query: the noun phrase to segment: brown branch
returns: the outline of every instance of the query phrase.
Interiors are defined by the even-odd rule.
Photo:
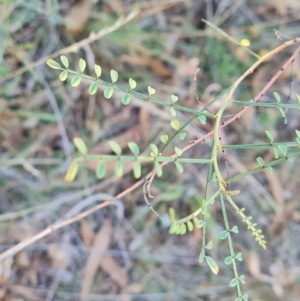
[[[12,247],[0,254],[0,261],[14,255],[29,245],[48,235],[54,231],[58,229],[80,220],[98,210],[108,206],[112,204],[115,200],[120,199],[140,186],[151,179],[153,179],[156,173],[154,169],[146,176],[130,187],[118,195],[114,198],[106,201],[71,218],[66,219],[58,222],[49,227],[32,237],[23,241]],[[292,62],[300,51],[300,47],[298,47],[294,53],[278,72],[274,75],[268,84],[254,97],[253,101],[258,101],[266,92],[282,73],[287,66]],[[198,144],[204,141],[213,135],[214,129],[204,136],[196,140],[190,142],[190,144],[184,147],[181,151],[183,153]],[[247,111],[249,107],[244,107],[237,113],[231,118],[224,122],[222,122],[220,127],[222,128],[230,124],[238,119]],[[287,47],[298,42],[300,42],[300,38],[296,38],[291,41],[286,42],[274,50],[269,53],[275,54],[281,51]],[[249,70],[253,70],[260,65],[256,62],[253,66],[244,73],[240,78],[244,78],[250,73]],[[162,167],[166,166],[169,162],[165,162],[161,163]],[[169,157],[176,159],[176,154],[175,154]],[[260,63],[264,62],[260,59]],[[270,56],[266,55],[265,58]]]

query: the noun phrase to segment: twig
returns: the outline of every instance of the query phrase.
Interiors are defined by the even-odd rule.
[[[56,223],[30,238],[25,240],[10,248],[4,252],[0,254],[0,261],[14,255],[29,245],[48,235],[54,231],[70,224],[78,221],[102,208],[106,207],[112,204],[116,199],[120,199],[122,198],[143,184],[151,178],[155,176],[156,172],[154,169],[150,173],[130,187],[118,195],[114,198],[106,201],[71,218],[60,221]],[[300,50],[299,46],[294,53],[278,72],[274,75],[268,84],[254,97],[253,101],[255,102],[259,100],[266,92],[282,73],[287,66],[294,61]],[[214,134],[214,129],[202,137],[193,141],[193,142],[184,147],[181,151],[183,153],[205,140],[206,140]],[[228,125],[237,120],[247,111],[249,107],[248,106],[243,108],[231,118],[221,124],[220,129]],[[292,45],[296,43],[300,42],[300,38],[296,38],[291,41],[286,42],[271,52],[273,54],[280,52],[288,46]],[[164,162],[160,164],[162,167],[166,166],[169,162]],[[256,68],[259,64],[255,63],[251,70]],[[170,157],[175,159],[177,155],[174,154]],[[250,73],[248,68],[246,72],[248,74]],[[240,78],[246,77],[245,75]],[[260,63],[264,62],[262,60]]]

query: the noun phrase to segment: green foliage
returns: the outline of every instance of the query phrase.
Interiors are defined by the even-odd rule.
[[[111,99],[115,89],[123,94],[120,101],[124,105],[129,105],[132,95],[143,101],[148,101],[167,108],[171,116],[176,117],[178,111],[193,115],[182,126],[177,118],[170,122],[170,126],[173,130],[170,138],[167,134],[163,134],[159,137],[163,147],[160,151],[158,144],[149,143],[150,155],[142,155],[139,146],[134,142],[128,142],[129,155],[124,155],[121,147],[114,141],[109,141],[109,145],[114,155],[90,154],[84,141],[76,136],[73,141],[80,155],[72,161],[65,177],[66,181],[70,182],[74,180],[78,171],[78,165],[84,161],[97,161],[96,175],[100,180],[106,176],[106,162],[114,162],[114,174],[120,178],[123,174],[123,163],[131,162],[134,177],[138,179],[142,176],[142,163],[151,163],[153,167],[151,177],[143,178],[151,184],[154,176],[161,177],[163,173],[163,166],[171,162],[175,165],[174,169],[180,174],[184,172],[183,164],[189,163],[196,164],[205,164],[207,168],[207,178],[205,192],[200,206],[188,216],[178,219],[173,208],[169,209],[170,228],[168,233],[176,235],[184,235],[198,227],[202,232],[202,245],[199,257],[199,263],[206,262],[213,274],[218,274],[219,268],[217,262],[210,255],[214,245],[212,241],[207,241],[206,233],[211,212],[210,207],[218,200],[221,206],[224,225],[224,230],[218,234],[220,240],[227,240],[230,255],[225,258],[224,263],[232,267],[233,277],[228,286],[235,288],[237,292],[236,301],[248,301],[248,294],[242,294],[241,285],[245,283],[245,276],[238,274],[236,262],[242,261],[242,254],[234,252],[232,237],[240,232],[237,225],[229,226],[225,201],[232,206],[258,244],[264,249],[266,248],[266,240],[261,230],[257,228],[257,224],[252,222],[252,217],[244,214],[245,208],[240,209],[232,198],[241,192],[228,189],[228,184],[239,180],[249,175],[265,170],[271,173],[276,165],[300,155],[300,151],[290,152],[288,148],[300,146],[300,131],[296,130],[296,139],[292,142],[274,142],[274,136],[270,131],[265,130],[267,143],[235,145],[221,145],[220,128],[227,125],[221,119],[228,104],[242,105],[243,109],[250,106],[268,107],[279,111],[280,115],[285,118],[285,109],[300,109],[300,96],[296,96],[297,104],[282,104],[280,95],[275,91],[274,95],[275,103],[262,103],[257,101],[262,94],[249,101],[241,101],[233,99],[234,92],[245,77],[252,73],[254,69],[268,57],[282,49],[276,49],[261,57],[247,48],[250,44],[249,40],[245,39],[238,41],[230,37],[226,33],[209,22],[204,21],[210,26],[231,42],[244,49],[257,60],[248,70],[227,89],[222,92],[200,110],[196,110],[179,105],[179,97],[173,94],[170,96],[172,101],[165,101],[154,97],[156,90],[149,85],[144,94],[134,91],[137,86],[136,81],[130,78],[126,88],[116,84],[119,78],[118,71],[110,70],[110,82],[100,79],[103,69],[98,65],[94,65],[96,78],[84,74],[86,63],[83,59],[79,60],[79,72],[69,69],[69,62],[66,56],[60,57],[63,67],[54,60],[48,60],[47,65],[53,69],[62,71],[59,76],[60,81],[67,81],[69,73],[73,76],[70,81],[71,86],[75,87],[79,85],[82,78],[91,81],[88,91],[91,96],[99,92],[99,86],[103,86],[103,94],[106,99]],[[220,168],[218,153],[227,149],[245,149],[250,148],[254,150],[262,148],[269,148],[272,152],[274,159],[266,163],[262,157],[255,158],[259,166],[244,172],[224,180]],[[185,151],[194,145],[196,141],[191,141],[190,145],[183,147],[175,146],[173,156],[163,156],[164,151],[178,136],[179,140],[185,140],[187,133],[183,131],[193,120],[200,121],[200,125],[205,125],[210,118],[214,126],[212,132],[206,135],[213,138],[210,157],[206,159],[202,158],[184,158]],[[213,114],[208,110],[210,106],[224,95],[223,101],[217,113]],[[144,197],[149,207],[155,212],[147,201],[146,196],[148,191],[144,191]],[[235,116],[237,120],[240,116],[238,112]],[[197,139],[197,144],[205,139]],[[288,47],[286,43],[280,47]],[[211,183],[214,183],[213,189]]]

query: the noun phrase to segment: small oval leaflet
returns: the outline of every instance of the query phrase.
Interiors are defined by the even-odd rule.
[[[182,154],[182,152],[180,148],[176,147],[175,148],[175,153],[177,157],[180,157]]]
[[[172,225],[169,230],[170,235],[171,234],[175,234],[178,230],[179,225],[176,223],[172,224]]]
[[[225,230],[221,232],[219,236],[220,239],[222,240],[227,238],[228,234],[229,233]]]
[[[121,147],[114,141],[110,141],[108,142],[110,147],[115,154],[119,156],[121,155],[122,151]]]
[[[154,144],[150,144],[149,146],[154,155],[154,156],[158,156],[159,151],[158,150],[157,146]]]
[[[178,130],[180,126],[179,122],[177,121],[179,120],[173,120],[174,121],[170,121],[172,122],[170,123],[172,128],[176,130]]]
[[[182,166],[179,162],[175,162],[175,164],[176,168],[179,173],[183,173],[183,171],[184,171]]]
[[[97,77],[100,77],[101,75],[102,70],[100,66],[96,64],[94,66],[94,70]]]
[[[280,103],[281,102],[281,98],[279,94],[280,93],[274,92],[273,95],[277,103]]]
[[[115,175],[119,177],[122,177],[123,171],[123,167],[122,162],[118,161],[115,166]]]
[[[121,101],[123,105],[128,105],[130,103],[130,99],[131,99],[129,94],[126,94],[122,96]]]
[[[161,177],[162,175],[162,169],[160,165],[157,161],[155,161],[154,166],[155,169],[158,177]]]
[[[80,58],[79,62],[79,66],[80,72],[84,72],[84,71],[86,67],[86,61],[81,58]]]
[[[187,229],[185,224],[183,222],[180,226],[180,235],[184,235],[185,234]]]
[[[104,96],[106,99],[110,99],[112,97],[113,93],[113,88],[111,87],[107,87],[104,91]]]
[[[64,179],[64,181],[68,182],[72,182],[76,176],[78,169],[78,164],[76,160],[73,160],[70,165]]]
[[[61,81],[65,81],[66,80],[68,76],[68,72],[65,70],[61,72],[59,76],[59,78]]]
[[[206,120],[207,120],[206,116],[202,115],[197,118],[200,120],[201,124],[205,125],[206,124]]]
[[[62,69],[60,64],[55,61],[52,59],[48,59],[46,62],[47,65],[53,69]]]
[[[261,157],[257,157],[256,160],[259,164],[259,165],[264,166],[264,161]]]
[[[148,91],[149,95],[154,95],[156,91],[155,90],[155,89],[150,86],[148,86]]]
[[[281,144],[277,146],[280,151],[281,151],[284,156],[288,155],[287,154],[287,149],[285,145],[283,144]]]
[[[205,250],[203,247],[202,249],[199,256],[199,263],[202,263],[205,257]]]
[[[270,143],[272,143],[274,139],[272,133],[271,132],[266,130],[265,132],[268,138]]]
[[[61,55],[63,56],[60,56],[60,59],[63,65],[67,68],[69,68],[69,63],[68,59],[65,55]]]
[[[178,96],[172,94],[171,97],[173,103],[177,102],[178,100]]]
[[[165,144],[166,144],[168,140],[168,136],[166,133],[164,136],[163,134],[160,138],[161,142]]]
[[[170,113],[174,118],[176,115],[176,110],[172,107],[170,107]]]
[[[240,41],[240,45],[244,47],[249,47],[250,45],[250,41],[247,39],[243,39]]]
[[[97,82],[93,82],[89,87],[89,90],[88,91],[90,95],[92,95],[96,94],[96,93],[98,89],[98,84]]]
[[[214,274],[218,274],[219,270],[219,268],[216,262],[209,256],[205,256],[205,259],[211,270]]]
[[[130,78],[129,81],[130,90],[131,89],[135,89],[137,84],[136,85],[136,81]]]
[[[238,227],[235,225],[235,227],[234,225],[230,231],[237,234],[238,233],[239,233]]]
[[[212,249],[213,245],[212,241],[211,241],[204,247],[207,249]]]
[[[187,222],[187,227],[190,232],[193,231],[193,223],[190,221]]]
[[[169,216],[171,221],[175,220],[175,212],[174,208],[170,207],[169,210]]]
[[[230,287],[235,287],[238,283],[238,281],[235,277],[234,280],[233,278],[229,284]]]
[[[80,83],[81,81],[81,77],[78,75],[77,75],[73,77],[71,81],[71,85],[74,87],[77,87]]]
[[[134,162],[133,170],[134,176],[136,179],[140,178],[141,176],[141,166],[139,162]]]
[[[128,146],[132,153],[136,156],[138,155],[140,151],[138,146],[137,144],[133,142],[129,142],[128,145]]]
[[[73,142],[79,152],[83,155],[87,155],[87,148],[85,143],[81,138],[77,137],[76,136],[73,140]]]
[[[180,132],[179,138],[180,136],[180,140],[184,140],[186,138],[187,134],[188,133],[183,132],[181,134]]]
[[[106,172],[106,166],[104,162],[102,161],[100,161],[97,165],[96,170],[96,174],[97,178],[101,179],[105,176]]]
[[[118,79],[118,72],[114,70],[111,70],[110,74],[112,82],[113,83],[115,83]]]
[[[231,265],[233,261],[233,258],[230,256],[228,257],[224,260],[225,265],[226,264],[227,265]]]

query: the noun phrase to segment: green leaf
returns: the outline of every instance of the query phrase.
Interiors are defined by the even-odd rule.
[[[194,218],[194,222],[196,227],[198,228],[202,228],[204,226],[205,222],[204,220],[200,220],[196,218]]]
[[[155,90],[155,89],[150,86],[148,86],[148,91],[149,95],[154,95],[156,91]]]
[[[213,245],[212,241],[211,241],[204,247],[207,249],[212,249]]]
[[[218,274],[219,270],[219,268],[216,262],[209,256],[205,256],[205,259],[211,270],[214,274]]]
[[[284,110],[282,108],[278,107],[277,109],[278,109],[282,117],[285,118],[286,115],[285,114]]]
[[[137,156],[140,152],[139,148],[137,144],[133,142],[129,142],[128,145],[129,148],[134,155]]]
[[[177,102],[178,100],[178,96],[172,94],[171,97],[173,103]]]
[[[180,157],[182,154],[182,152],[180,148],[176,147],[175,148],[175,155],[176,153],[177,157]]]
[[[52,59],[48,59],[46,62],[46,63],[50,68],[55,69],[62,69],[61,65]]]
[[[77,160],[73,160],[70,165],[64,179],[64,181],[68,182],[72,182],[76,176],[76,175],[78,171],[78,165]]]
[[[231,265],[233,261],[233,258],[230,256],[228,257],[224,260],[225,265],[226,264],[227,265]]]
[[[131,89],[135,89],[137,84],[136,85],[136,81],[130,78],[129,81],[130,90]]]
[[[248,301],[248,297],[249,298],[247,294],[244,294],[242,297],[242,298],[244,301]]]
[[[183,223],[181,224],[180,225],[180,234],[183,235],[185,234],[187,229],[185,224]]]
[[[111,70],[110,74],[112,82],[113,83],[115,83],[118,79],[118,72],[114,70]]]
[[[102,179],[105,176],[106,172],[106,166],[104,162],[103,161],[99,161],[101,162],[98,162],[96,169],[96,176],[98,179]]]
[[[230,231],[237,234],[238,233],[239,233],[238,227],[235,225],[235,227],[234,225]]]
[[[276,160],[279,156],[278,151],[276,148],[272,147],[271,149],[274,157]]]
[[[75,137],[73,140],[73,142],[77,149],[81,154],[85,156],[86,154],[87,156],[87,148],[85,142],[80,138],[79,137]]]
[[[71,81],[71,85],[74,87],[76,87],[80,84],[81,78],[79,75],[77,75],[73,77]]]
[[[183,132],[179,134],[180,140],[184,140],[186,138],[187,134],[188,133]]]
[[[158,156],[159,151],[158,150],[157,146],[155,144],[151,144],[149,145],[152,152],[154,156]]]
[[[281,98],[279,94],[276,92],[274,92],[273,95],[277,103],[280,103],[281,102]]]
[[[179,173],[183,173],[183,171],[184,171],[182,166],[179,162],[175,162],[175,164],[176,168]]]
[[[98,78],[101,76],[102,70],[100,66],[96,64],[94,66],[94,70],[97,77]]]
[[[98,89],[98,84],[97,82],[93,82],[89,87],[89,90],[88,91],[90,95],[92,95],[96,94],[96,93]]]
[[[272,143],[274,139],[272,134],[270,133],[272,132],[266,131],[265,132],[268,138],[270,143]]]
[[[179,120],[172,120],[174,121],[170,121],[172,122],[170,123],[172,128],[176,130],[177,132],[180,126],[179,122],[177,121]]]
[[[168,139],[168,135],[164,134],[166,135],[162,135],[160,138],[161,142],[165,144],[167,143]]]
[[[170,113],[174,118],[176,115],[176,110],[172,107],[170,107]]]
[[[191,231],[189,232],[193,231],[193,223],[191,221],[187,221],[187,225],[188,231]]]
[[[177,223],[173,223],[170,228],[169,231],[170,234],[174,234],[178,231],[179,225]]]
[[[112,97],[113,93],[113,88],[111,87],[107,87],[104,91],[104,96],[106,99],[110,99]]]
[[[130,102],[131,98],[129,94],[126,94],[122,96],[121,101],[123,105],[128,105]]]
[[[272,167],[268,167],[266,168],[269,173],[272,174],[273,174],[273,168]]]
[[[169,209],[169,216],[171,221],[174,221],[175,219],[175,211],[171,206]]]
[[[283,144],[281,144],[277,146],[280,151],[281,151],[284,156],[288,155],[287,154],[287,149],[285,145]]]
[[[114,141],[110,141],[108,142],[110,147],[115,154],[119,156],[121,155],[122,151],[121,147]]]
[[[61,55],[60,58],[61,61],[63,65],[67,68],[69,68],[69,63],[68,59],[65,55]]]
[[[59,78],[61,81],[65,81],[66,80],[68,76],[68,72],[65,70],[61,72],[59,76]]]
[[[158,162],[156,161],[155,160],[154,167],[156,171],[157,176],[160,177],[162,176],[162,168]]]
[[[207,120],[206,116],[202,115],[198,117],[198,118],[203,125],[207,124],[206,123],[206,119]]]
[[[141,166],[139,162],[134,162],[133,169],[134,177],[137,179],[141,177]]]
[[[238,253],[235,258],[240,261],[242,261],[242,254],[240,253]]]
[[[230,287],[235,287],[238,283],[238,281],[235,277],[234,280],[233,278],[229,284]]]
[[[122,162],[118,161],[117,160],[115,167],[115,175],[119,177],[122,177],[123,173],[123,167]]]
[[[229,233],[225,230],[221,232],[219,236],[220,239],[222,240],[227,238],[228,234]]]
[[[205,250],[203,247],[202,249],[199,256],[199,263],[202,263],[205,257]]]
[[[296,129],[295,132],[297,137],[300,138],[300,131]]]
[[[79,68],[81,73],[84,72],[84,71],[86,67],[86,61],[81,58],[80,57],[79,64]]]
[[[245,284],[245,277],[246,276],[242,275],[238,278],[240,281],[241,282],[244,284]]]
[[[256,160],[259,164],[259,165],[264,166],[264,161],[261,157],[257,157]]]

